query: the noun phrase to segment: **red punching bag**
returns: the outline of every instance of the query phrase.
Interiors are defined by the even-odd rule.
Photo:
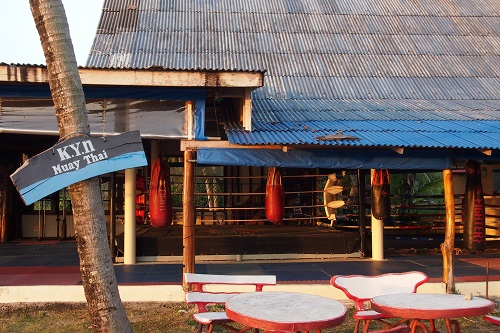
[[[172,223],[172,203],[171,199],[170,176],[169,163],[160,158],[153,163],[151,173],[151,181],[149,195],[150,222],[153,227],[157,228],[167,226]]]
[[[281,176],[279,169],[275,167],[271,167],[269,170],[267,183],[266,188],[266,202],[265,206],[266,210],[266,218],[271,222],[275,224],[283,224],[284,210],[284,195],[282,183]]]
[[[372,215],[379,220],[389,219],[391,215],[390,190],[390,180],[389,171],[386,169],[376,169],[373,173],[372,179],[371,198],[371,205]]]
[[[144,177],[140,175],[139,174],[136,178],[136,223],[139,224],[144,224],[145,218],[145,195],[144,193],[146,189],[146,183]]]
[[[482,253],[485,249],[485,210],[484,197],[481,180],[481,172],[480,163],[473,161],[467,163],[466,168],[466,183],[463,204],[463,213],[462,211],[464,233],[463,238],[465,249],[472,253]]]

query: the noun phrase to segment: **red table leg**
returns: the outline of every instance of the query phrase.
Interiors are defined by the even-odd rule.
[[[410,324],[411,333],[416,333],[418,328],[419,328],[422,330],[418,332],[421,333],[419,332],[425,333],[429,333],[429,331],[425,325],[426,324],[422,323],[419,319],[413,319]]]
[[[460,333],[460,329],[458,321],[455,320],[445,319],[446,325],[449,333],[453,333],[453,325],[455,329],[455,333]]]

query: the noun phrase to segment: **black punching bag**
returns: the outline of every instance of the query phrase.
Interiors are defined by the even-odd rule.
[[[386,169],[376,169],[373,173],[372,181],[371,196],[371,205],[372,215],[379,220],[389,219],[391,215],[390,190],[390,182],[389,171]]]
[[[462,213],[464,233],[464,248],[471,253],[480,253],[484,251],[486,246],[485,235],[485,207],[481,179],[481,172],[480,163],[473,161],[469,161],[466,166],[466,182]]]

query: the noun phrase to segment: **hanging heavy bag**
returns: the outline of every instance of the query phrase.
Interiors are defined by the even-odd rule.
[[[145,194],[146,186],[145,179],[143,176],[139,175],[136,178],[136,223],[139,224],[144,224],[145,222],[145,215],[146,211],[145,204]]]
[[[281,176],[279,169],[275,167],[269,168],[267,184],[266,185],[265,208],[266,218],[271,222],[275,224],[283,224],[284,210],[284,195],[282,183]]]
[[[151,171],[150,189],[149,194],[150,224],[156,228],[167,226],[172,223],[172,205],[170,183],[170,168],[168,163],[160,158],[153,163]]]
[[[484,196],[482,188],[480,163],[473,161],[469,161],[466,166],[466,183],[463,204],[463,213],[462,211],[464,234],[464,248],[471,253],[480,253],[484,251],[486,246],[485,235],[485,211]]]
[[[377,220],[382,220],[390,218],[391,214],[390,191],[390,182],[389,171],[386,169],[376,169],[373,173],[372,181],[371,196],[371,206],[372,214]]]

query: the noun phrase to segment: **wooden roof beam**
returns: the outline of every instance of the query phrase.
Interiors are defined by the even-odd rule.
[[[263,86],[264,72],[222,71],[218,72],[214,71],[188,70],[148,69],[97,69],[80,67],[79,72],[83,85],[136,86],[167,87],[182,87],[199,88],[204,87],[213,88],[217,87],[224,88],[255,88]],[[46,66],[23,65],[15,65],[0,64],[0,82],[23,83],[48,83],[48,77]]]
[[[234,148],[255,149],[279,149],[285,152],[289,151],[287,145],[245,145],[233,144],[228,141],[212,140],[205,140],[207,141],[199,140],[182,140],[180,148],[181,151],[191,150],[195,150],[199,148],[217,148],[230,149]]]

